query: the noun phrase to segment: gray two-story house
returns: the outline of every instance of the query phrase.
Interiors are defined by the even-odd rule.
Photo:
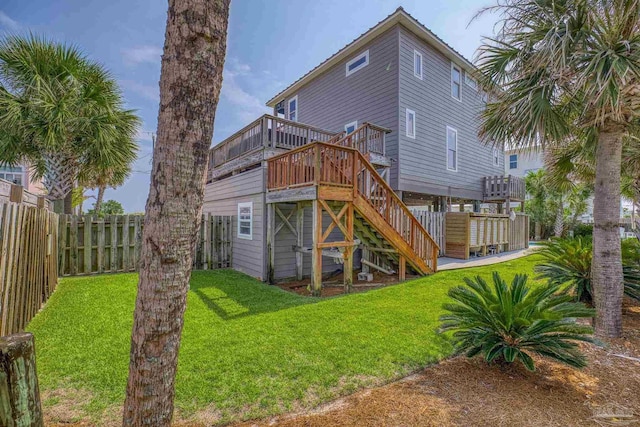
[[[313,284],[320,286],[322,272],[343,268],[347,285],[353,267],[393,269],[403,276],[406,266],[419,273],[435,272],[437,251],[427,233],[407,215],[407,206],[422,206],[439,212],[452,204],[472,204],[476,207],[487,199],[484,193],[485,177],[504,175],[504,154],[501,148],[484,145],[478,138],[479,113],[487,103],[487,94],[478,86],[475,66],[405,11],[400,8],[268,101],[274,113],[260,118],[212,149],[204,212],[238,215],[233,267],[264,280],[311,275]]]

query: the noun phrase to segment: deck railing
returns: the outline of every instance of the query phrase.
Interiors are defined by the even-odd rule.
[[[383,178],[377,172],[373,166],[359,150],[347,146],[346,138],[333,144],[317,143],[268,159],[267,190],[280,190],[322,184],[353,188],[354,196],[358,196],[372,207],[402,238],[433,272],[436,268],[439,247],[429,234]]]
[[[526,189],[524,179],[510,175],[502,175],[500,176],[488,176],[484,178],[483,193],[484,201],[499,200],[525,201]]]
[[[210,172],[214,168],[254,150],[263,147],[284,148],[293,149],[314,141],[327,141],[334,137],[336,133],[265,114],[256,120],[217,145],[210,150],[209,168]]]

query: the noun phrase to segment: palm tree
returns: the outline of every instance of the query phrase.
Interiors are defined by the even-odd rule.
[[[498,0],[498,4],[488,9],[502,13],[501,27],[496,37],[486,41],[479,49],[478,62],[483,78],[483,84],[494,92],[496,98],[483,113],[481,135],[488,141],[507,141],[515,146],[532,147],[541,141],[550,146],[565,145],[569,139],[590,134],[594,136],[596,165],[595,177],[593,282],[595,291],[597,314],[595,324],[597,334],[610,337],[620,336],[622,331],[622,315],[623,281],[618,228],[620,206],[621,156],[624,138],[632,132],[640,113],[640,0]]]
[[[175,377],[194,250],[201,217],[209,149],[213,133],[213,124],[221,87],[225,56],[230,0],[169,0],[161,74],[157,140],[155,144],[149,193],[146,206],[140,261],[140,271],[131,344],[129,372],[123,422],[124,426],[170,426],[173,410]]]
[[[123,167],[131,163],[131,150],[135,153],[137,147],[133,141],[140,121],[134,112],[125,109],[120,91],[115,81],[102,66],[89,60],[75,47],[61,44],[31,35],[27,37],[9,36],[0,41],[0,162],[11,164],[26,160],[35,167],[34,179],[43,178],[50,199],[60,201],[68,197],[83,171],[92,165],[105,162]],[[65,213],[70,213],[71,203],[65,205]]]

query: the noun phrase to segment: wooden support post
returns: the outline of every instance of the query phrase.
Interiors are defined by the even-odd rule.
[[[367,246],[363,246],[362,249],[362,259],[369,261],[370,261],[369,256],[369,249]],[[369,266],[364,263],[362,263],[361,270],[364,273],[369,273]]]
[[[13,184],[11,186],[9,202],[19,203],[22,203],[24,194],[22,185]]]
[[[404,256],[400,256],[399,261],[399,266],[398,270],[399,277],[399,281],[404,281],[406,278],[406,259]]]
[[[275,277],[274,273],[275,265],[275,215],[276,217],[275,208],[275,204],[271,203],[272,204],[267,204],[267,282],[272,285],[275,284]]]
[[[0,338],[0,425],[4,426],[27,427],[44,427],[35,362],[34,339],[32,333],[20,333]]]
[[[316,198],[312,203],[313,230],[312,249],[312,260],[311,283],[311,291],[313,296],[320,296],[322,287],[322,250],[319,246],[322,240],[322,209],[319,201]]]
[[[304,208],[302,203],[297,203],[296,220],[297,247],[301,247],[304,246]],[[296,276],[297,280],[302,280],[303,276],[303,254],[300,252],[296,252],[295,256],[296,258]]]
[[[345,292],[347,293],[351,292],[353,281],[353,255],[355,247],[353,246],[354,238],[354,210],[353,203],[347,201],[348,205],[346,216],[346,226],[347,234],[345,237],[345,241],[352,243],[352,246],[345,247],[344,256],[344,268],[343,272]]]

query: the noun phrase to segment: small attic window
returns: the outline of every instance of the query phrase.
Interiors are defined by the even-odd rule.
[[[346,77],[354,73],[363,68],[369,64],[369,50],[368,50],[358,55],[346,63]]]

